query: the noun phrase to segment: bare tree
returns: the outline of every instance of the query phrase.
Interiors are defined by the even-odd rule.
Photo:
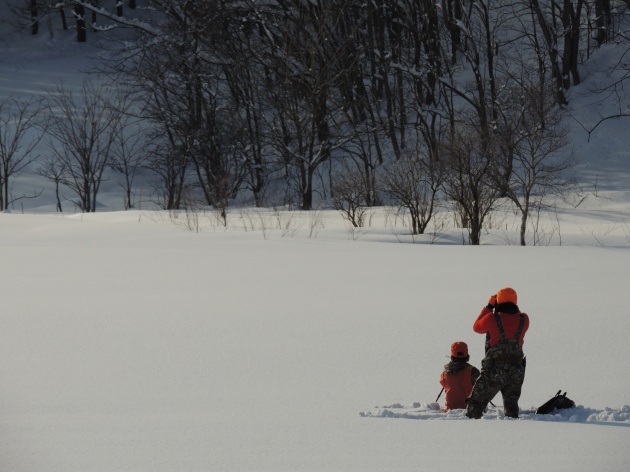
[[[512,109],[522,110],[518,130],[510,135],[502,134],[503,138],[518,136],[516,140],[512,139],[510,143],[513,161],[507,164],[507,153],[500,154],[496,160],[498,176],[503,176],[507,174],[505,167],[509,165],[511,178],[506,188],[502,189],[503,193],[514,203],[521,213],[520,244],[525,246],[527,223],[532,210],[542,208],[545,200],[548,196],[561,194],[570,189],[571,179],[565,174],[575,163],[572,153],[562,152],[570,142],[570,136],[566,128],[561,124],[562,111],[555,102],[553,90],[549,87],[541,91],[540,85],[535,82],[524,82],[515,92],[515,103]],[[496,185],[501,186],[505,181],[499,177]]]
[[[238,157],[242,162],[240,172],[243,178],[242,183],[243,188],[251,192],[256,206],[262,206],[266,200],[271,176],[274,170],[274,154],[270,144],[271,133],[264,115],[269,111],[265,101],[266,87],[265,77],[255,53],[259,40],[256,30],[249,19],[240,21],[240,27],[231,27],[230,40],[225,42],[224,48],[231,60],[222,66],[231,95],[230,115],[223,125],[224,132],[222,141],[224,150],[239,150]],[[233,110],[240,110],[237,115]],[[234,165],[235,170],[239,167]]]
[[[51,38],[53,37],[52,18],[53,13],[58,13],[63,30],[68,30],[65,11],[64,9],[70,6],[72,0],[59,0],[52,2],[45,0],[7,0],[9,8],[14,15],[13,22],[18,28],[30,28],[32,35],[37,35],[40,30],[40,22],[45,19],[48,25],[48,31]]]
[[[343,170],[337,171],[333,177],[332,192],[332,205],[354,228],[363,227],[365,223],[365,216],[368,206],[368,199],[365,194],[366,186],[364,180],[364,176],[357,168],[349,167]]]
[[[170,210],[179,209],[183,201],[184,196],[188,191],[189,186],[186,178],[188,170],[190,166],[190,158],[187,154],[178,144],[173,138],[173,134],[167,131],[164,136],[150,135],[152,139],[147,162],[147,167],[159,177],[153,182],[155,191],[158,199],[157,203],[161,208]]]
[[[459,124],[452,132],[448,140],[443,141],[441,154],[445,160],[446,169],[444,174],[443,187],[445,193],[454,203],[461,214],[462,226],[468,229],[470,243],[475,246],[480,244],[482,230],[485,219],[492,210],[499,195],[499,190],[492,178],[496,151],[493,143],[488,142],[487,137],[481,138],[478,126]]]
[[[584,0],[565,0],[554,2],[541,2],[537,0],[527,0],[533,18],[540,29],[548,55],[550,69],[557,86],[556,93],[556,101],[561,105],[566,104],[566,97],[564,92],[570,88],[572,81],[574,86],[580,83],[579,67],[579,56],[582,37],[581,33],[583,26]]]
[[[399,207],[404,209],[410,214],[412,234],[424,234],[427,227],[436,212],[438,201],[438,193],[441,183],[441,172],[436,164],[421,156],[420,153],[414,154],[408,152],[399,160],[391,164],[390,168],[385,172],[381,179],[383,190]]]
[[[0,210],[8,209],[9,205],[13,202],[10,198],[11,179],[37,159],[36,148],[43,136],[44,130],[37,126],[41,106],[41,102],[35,97],[23,99],[12,96],[0,101]],[[17,198],[27,198],[25,195]]]
[[[47,120],[51,149],[60,164],[57,168],[64,168],[65,172],[63,183],[79,197],[75,204],[84,212],[96,212],[97,195],[103,180],[103,174],[113,156],[117,137],[121,132],[121,122],[127,111],[122,108],[115,89],[110,88],[105,82],[86,80],[77,92],[64,87],[62,83],[48,92],[46,97],[45,106],[48,116]]]
[[[56,212],[63,212],[61,198],[60,187],[64,180],[64,176],[66,173],[66,163],[59,160],[53,155],[48,155],[43,160],[40,166],[37,170],[37,174],[40,175],[53,183],[55,187],[56,207]]]
[[[162,22],[155,29],[144,24],[136,30],[141,35],[136,42],[126,42],[130,47],[124,50],[120,61],[114,64],[113,72],[125,81],[144,105],[141,113],[154,127],[157,134],[154,138],[162,144],[162,148],[154,152],[149,163],[158,176],[163,179],[162,189],[157,189],[162,203],[169,209],[179,208],[184,192],[189,196],[195,191],[207,205],[223,206],[236,195],[242,184],[250,163],[244,155],[248,146],[245,120],[235,95],[241,100],[248,100],[233,91],[245,89],[228,81],[227,72],[239,58],[230,45],[231,29],[241,27],[240,16],[225,2],[194,2],[178,0],[173,2],[157,1],[149,2]],[[122,22],[128,21],[111,16],[107,18]],[[235,70],[233,76],[241,72]]]
[[[124,41],[114,68],[118,79],[131,86],[142,104],[143,117],[156,125],[147,133],[152,144],[151,166],[158,177],[157,191],[162,204],[171,209],[192,198],[222,208],[244,190],[251,192],[258,205],[281,185],[302,208],[312,208],[315,196],[340,198],[341,168],[360,171],[366,206],[379,203],[376,188],[379,167],[405,158],[409,150],[422,149],[425,165],[448,164],[451,176],[445,187],[469,189],[459,206],[471,231],[471,242],[476,240],[487,209],[483,203],[497,197],[487,188],[499,167],[493,160],[501,157],[502,182],[494,181],[494,190],[504,194],[512,178],[512,164],[523,141],[521,108],[510,114],[509,105],[519,101],[506,96],[521,68],[537,70],[541,83],[555,80],[556,101],[564,104],[566,86],[579,81],[577,63],[589,29],[584,28],[590,20],[602,34],[615,11],[608,0],[503,0],[476,2],[465,0],[391,0],[361,4],[351,0],[275,0],[270,2],[238,1],[143,0],[134,13],[132,2],[67,0],[54,3],[21,1],[24,22],[30,21],[32,6],[37,6],[39,18],[64,5],[68,13],[80,7],[85,10],[77,18],[91,14],[111,22],[107,29]],[[585,19],[587,8],[602,15]],[[518,54],[528,61],[514,62]]]
[[[269,8],[262,19],[265,26],[274,29],[265,38],[266,50],[262,58],[264,68],[268,74],[268,103],[273,111],[272,118],[268,121],[276,151],[285,167],[287,176],[296,181],[299,190],[302,209],[313,209],[314,178],[320,166],[331,158],[335,150],[344,145],[353,136],[353,130],[345,124],[346,115],[341,112],[351,99],[340,91],[339,83],[346,83],[348,71],[352,69],[352,63],[357,60],[356,52],[350,47],[353,43],[351,35],[343,34],[341,24],[352,2],[345,0],[336,4],[321,1],[306,3],[295,1],[278,2],[282,8]]]
[[[121,176],[118,182],[124,193],[124,206],[126,210],[130,209],[134,207],[134,187],[137,174],[145,167],[148,157],[147,139],[148,135],[141,125],[136,119],[126,115],[122,120],[120,126],[121,132],[115,135],[115,143],[109,166]]]

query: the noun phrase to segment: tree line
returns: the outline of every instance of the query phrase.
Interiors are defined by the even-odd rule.
[[[236,198],[258,206],[281,205],[308,210],[323,202],[336,207],[355,226],[361,225],[362,208],[385,204],[399,205],[410,217],[413,234],[423,233],[442,204],[453,205],[473,244],[478,244],[485,221],[499,199],[510,199],[521,216],[521,244],[525,244],[526,225],[532,211],[539,211],[549,195],[568,189],[572,156],[567,147],[570,137],[560,122],[568,88],[580,83],[579,65],[601,45],[612,40],[629,2],[600,0],[497,0],[493,1],[435,0],[222,0],[57,1],[21,1],[16,11],[36,35],[40,22],[61,21],[66,29],[74,18],[78,41],[85,41],[88,34],[107,35],[109,48],[99,72],[106,81],[87,82],[79,93],[58,88],[37,106],[56,118],[39,127],[53,149],[41,170],[58,184],[72,188],[82,211],[93,211],[104,170],[111,167],[120,174],[128,208],[132,205],[135,173],[151,172],[156,198],[164,209],[179,209],[194,201],[225,210]],[[6,189],[10,170],[0,175]],[[74,122],[89,123],[89,130]]]

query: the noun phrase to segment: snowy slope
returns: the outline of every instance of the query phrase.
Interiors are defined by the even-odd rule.
[[[630,202],[627,122],[611,122],[588,137],[581,126],[611,105],[587,95],[588,85],[605,79],[584,69],[585,84],[570,93],[575,149],[582,161],[579,171],[587,198],[578,208],[565,207],[544,220],[545,245],[517,247],[516,223],[510,219],[484,235],[482,247],[461,246],[462,232],[454,228],[411,240],[403,227],[387,225],[384,210],[375,210],[371,227],[352,233],[334,211],[290,215],[233,210],[228,230],[221,227],[212,213],[200,213],[198,227],[185,217],[144,211],[65,215],[51,214],[52,193],[0,216],[0,288],[0,471],[15,472],[376,471],[499,471],[624,471],[630,469],[630,370],[627,359],[630,324],[625,298],[630,278]],[[480,422],[434,412],[426,407],[440,393],[439,376],[453,340],[468,342],[473,364],[480,366],[484,338],[472,332],[472,323],[490,295],[507,284],[515,288],[532,323],[524,344],[529,363],[521,402],[522,420],[506,419],[493,410]],[[37,91],[60,79],[79,84],[80,70],[94,51],[67,38],[4,36],[0,54],[0,94]],[[566,390],[579,407],[552,417],[533,417],[530,412],[560,389]],[[44,184],[32,175],[22,175],[18,188],[40,189]],[[120,208],[119,195],[104,191],[102,208]]]

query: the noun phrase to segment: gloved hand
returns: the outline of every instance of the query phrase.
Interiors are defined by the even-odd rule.
[[[497,298],[496,294],[491,296],[488,302],[487,308],[490,309],[494,309],[497,303]]]

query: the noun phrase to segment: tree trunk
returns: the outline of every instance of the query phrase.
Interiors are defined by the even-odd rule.
[[[77,34],[77,42],[86,42],[87,38],[86,32],[85,13],[85,8],[79,4],[75,4],[75,11]]]
[[[520,245],[522,246],[526,246],[526,242],[525,238],[528,215],[529,210],[527,209],[528,205],[526,205],[524,209],[523,208],[521,217],[520,238]]]
[[[61,18],[63,30],[66,31],[68,30],[68,26],[66,18],[66,15],[64,10],[63,7],[59,7],[59,11]]]
[[[565,105],[567,102],[566,97],[563,91],[565,89],[562,74],[558,62],[558,51],[557,46],[554,42],[551,31],[544,14],[541,9],[538,0],[531,0],[531,4],[537,18],[543,34],[549,54],[549,59],[552,69],[552,75],[556,83],[556,100],[559,105]]]
[[[62,207],[60,196],[60,192],[59,189],[60,183],[59,179],[55,179],[55,188],[56,204],[56,208],[59,213],[63,212]]]
[[[33,35],[37,35],[39,30],[38,14],[37,5],[37,0],[31,0],[30,3],[31,26],[31,34]]]
[[[96,32],[97,30],[95,27],[97,20],[97,14],[94,10],[91,13],[91,28],[92,32]],[[99,7],[99,0],[93,0],[92,3],[94,6]]]
[[[564,45],[563,68],[563,82],[565,90],[570,88],[571,82],[569,75],[573,80],[573,85],[577,85],[581,82],[578,70],[580,30],[580,21],[582,10],[583,0],[578,0],[574,8],[572,0],[564,0],[564,5],[562,17],[564,32]]]
[[[597,0],[595,4],[596,16],[595,20],[597,33],[595,37],[597,42],[600,46],[608,40],[609,36],[609,28],[611,20],[610,0]]]
[[[470,245],[480,245],[481,236],[482,228],[482,218],[480,212],[479,206],[477,202],[473,202],[472,209],[472,213],[469,220],[470,225],[469,230]]]

